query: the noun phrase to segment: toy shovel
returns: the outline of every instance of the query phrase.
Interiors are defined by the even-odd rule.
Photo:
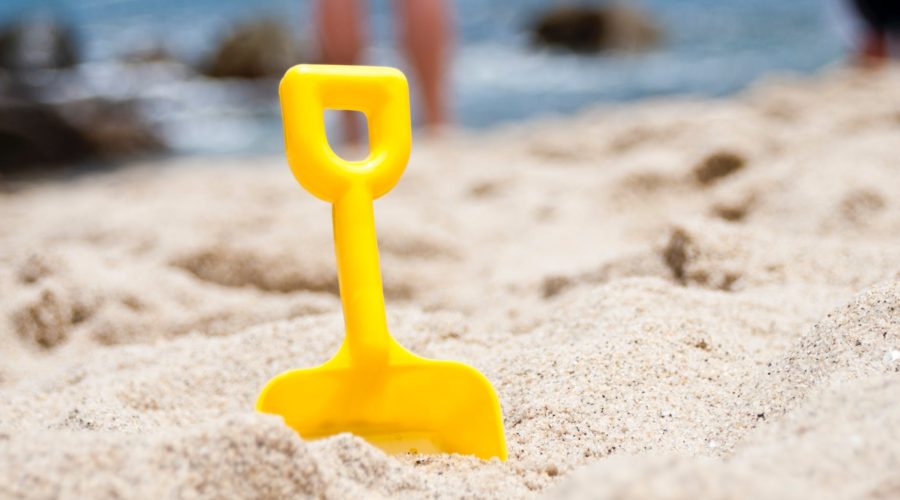
[[[281,415],[289,426],[307,440],[350,431],[390,453],[456,453],[507,459],[499,400],[487,379],[475,369],[457,362],[425,359],[406,350],[388,333],[374,222],[373,200],[387,193],[400,178],[409,157],[411,139],[408,88],[404,75],[396,69],[379,67],[299,65],[288,71],[279,85],[288,161],[297,181],[314,196],[333,204],[333,226],[341,298],[345,323],[345,338],[336,355],[321,366],[284,372],[268,382],[258,397],[257,410]],[[327,143],[323,115],[325,109],[354,110],[365,113],[369,124],[370,155],[362,161],[346,161],[335,154]]]

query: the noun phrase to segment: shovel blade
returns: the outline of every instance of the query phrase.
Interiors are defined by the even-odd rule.
[[[314,439],[345,432],[356,434],[389,453],[455,453],[473,455],[483,459],[495,457],[505,461],[506,453],[500,406],[495,392],[486,378],[473,368],[457,362],[429,360],[411,356],[401,362],[392,362],[378,369],[361,370],[337,359],[315,368],[295,370],[283,373],[270,381],[260,394],[257,404],[258,411],[281,415],[286,423],[306,439]]]

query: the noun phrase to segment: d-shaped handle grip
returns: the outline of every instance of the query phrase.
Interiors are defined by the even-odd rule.
[[[287,156],[293,174],[303,187],[318,198],[334,203],[352,186],[362,184],[374,199],[386,194],[397,182],[405,169],[410,153],[411,135],[409,93],[406,77],[395,68],[362,66],[298,65],[288,70],[279,86]],[[324,122],[324,109],[352,110],[364,113],[368,120],[370,154],[365,160],[347,161],[336,154],[328,144]]]

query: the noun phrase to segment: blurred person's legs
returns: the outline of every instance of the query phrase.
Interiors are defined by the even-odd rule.
[[[887,44],[887,38],[884,33],[876,31],[870,31],[865,34],[861,47],[861,58],[865,61],[882,61],[886,59],[888,55]]]
[[[854,6],[865,24],[865,31],[860,49],[860,56],[864,61],[882,61],[889,57],[888,42],[890,36],[900,33],[900,0],[853,0]]]
[[[316,9],[318,36],[321,51],[322,63],[327,64],[354,65],[361,63],[361,56],[366,36],[364,32],[367,16],[365,8],[360,0],[318,0]],[[352,144],[357,144],[360,140],[360,127],[356,113],[344,112],[342,116],[344,139]]]
[[[446,81],[450,63],[453,25],[452,12],[447,0],[395,0],[395,7],[399,23],[403,30],[402,41],[413,68],[423,100],[424,110],[423,118],[426,126],[433,129],[449,121],[448,101]]]
[[[451,10],[446,0],[395,0],[395,17],[402,30],[402,41],[416,77],[423,103],[423,116],[426,126],[433,129],[447,122],[449,117],[446,81],[451,53],[453,23]],[[316,10],[319,40],[323,64],[361,64],[361,56],[366,36],[364,31],[368,15],[361,0],[318,0]],[[342,113],[344,137],[350,143],[358,143],[360,138],[360,128],[354,113]]]

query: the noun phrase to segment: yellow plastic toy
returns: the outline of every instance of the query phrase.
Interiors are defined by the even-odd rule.
[[[374,221],[373,200],[387,193],[400,178],[409,157],[411,139],[408,85],[404,75],[396,69],[382,67],[299,65],[287,71],[279,87],[288,161],[297,181],[314,196],[333,204],[333,224],[340,290],[346,329],[344,341],[336,355],[320,367],[288,371],[268,381],[257,400],[258,411],[282,415],[286,423],[306,439],[317,438],[344,432],[356,434],[390,453],[468,453],[484,459],[507,457],[499,400],[487,379],[476,370],[459,362],[430,360],[410,353],[392,338],[387,325]],[[325,109],[354,110],[365,113],[369,123],[370,155],[362,161],[346,161],[335,154],[327,143],[323,114]]]

